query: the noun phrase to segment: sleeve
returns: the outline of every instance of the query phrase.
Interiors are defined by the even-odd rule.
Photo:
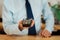
[[[50,6],[49,8],[48,1],[47,0],[43,0],[43,11],[44,19],[46,23],[46,25],[45,29],[49,31],[51,34],[54,29],[54,16],[52,12]]]
[[[13,20],[12,12],[9,10],[9,4],[7,2],[9,1],[5,1],[3,8],[3,13],[2,11],[3,15],[2,13],[3,24],[3,28],[6,34],[9,35],[27,35],[28,33],[28,29],[25,29],[21,31],[18,29],[18,23],[14,23]],[[10,5],[11,5],[11,4],[10,3]]]

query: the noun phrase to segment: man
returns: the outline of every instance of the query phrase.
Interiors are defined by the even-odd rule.
[[[25,6],[26,0],[6,0],[4,1],[3,14],[2,13],[3,20],[3,24],[4,32],[5,30],[6,34],[11,35],[26,35],[31,34],[32,35],[37,34],[41,35],[40,34],[45,37],[47,37],[51,36],[51,34],[53,30],[54,22],[54,18],[49,6],[47,0],[28,0],[31,6],[33,17],[34,15],[34,19],[32,21],[31,26],[27,28],[22,26],[22,20],[26,18],[27,16],[27,14],[30,14],[26,12],[26,8],[28,7]],[[45,29],[41,31],[41,15],[44,15],[44,20],[46,21],[46,25]],[[28,11],[28,10],[27,9],[27,11]],[[42,13],[42,11],[43,11],[43,12]]]

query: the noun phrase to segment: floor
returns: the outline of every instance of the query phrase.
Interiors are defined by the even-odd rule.
[[[16,36],[6,35],[1,35],[0,33],[0,40],[60,40],[60,36],[53,36],[46,38],[39,36],[30,36],[32,35],[26,36],[18,36],[14,35]]]

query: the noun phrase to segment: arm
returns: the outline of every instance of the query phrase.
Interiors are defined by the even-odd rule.
[[[51,34],[54,28],[54,17],[52,12],[48,4],[48,1],[46,0],[44,1],[43,2],[43,10],[44,14],[42,15],[44,15],[44,19],[46,23],[46,28],[45,29],[49,31]]]
[[[6,34],[11,35],[27,35],[28,33],[28,29],[23,29],[25,30],[20,31],[18,27],[18,23],[14,23],[14,22],[11,10],[9,8],[9,4],[7,2],[9,1],[5,1],[4,3],[3,10],[2,19],[3,17],[3,24],[4,32],[5,30]],[[10,5],[11,5],[11,4],[10,3]]]

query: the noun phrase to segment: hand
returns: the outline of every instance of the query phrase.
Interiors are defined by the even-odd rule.
[[[32,20],[31,26],[29,27],[33,27],[34,23],[35,24],[34,20],[30,19]]]
[[[23,29],[22,21],[20,21],[19,24],[18,28],[22,31]]]
[[[28,27],[23,27],[23,26],[22,22],[24,21],[20,21],[19,24],[19,28],[21,31],[26,28],[30,28]],[[33,27],[34,23],[34,21],[33,19],[30,27]]]
[[[43,30],[38,34],[41,36],[46,37],[50,37],[51,35],[51,33],[47,30]]]

